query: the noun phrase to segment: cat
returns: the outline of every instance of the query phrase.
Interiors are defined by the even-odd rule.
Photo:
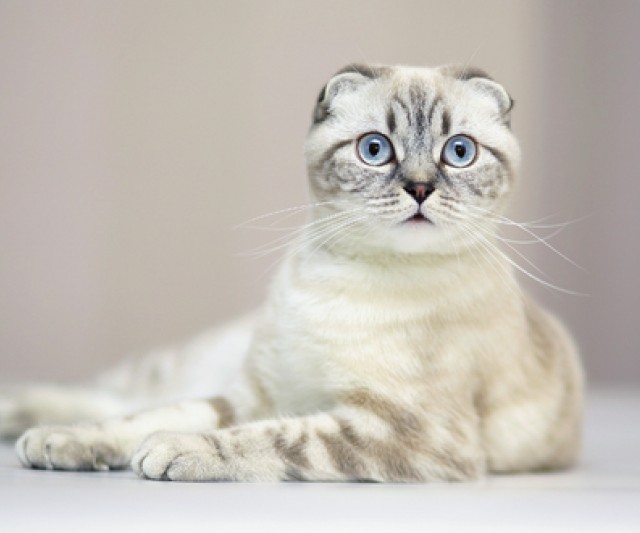
[[[313,220],[304,226],[283,260],[261,312],[206,335],[181,348],[157,352],[114,369],[87,386],[72,388],[38,385],[5,392],[0,409],[0,431],[7,435],[25,431],[15,445],[20,460],[26,467],[69,470],[101,470],[131,467],[142,478],[187,481],[273,481],[277,480],[410,482],[474,480],[486,474],[567,468],[575,463],[580,449],[583,378],[575,344],[560,322],[537,306],[519,287],[511,266],[495,246],[495,226],[515,184],[520,149],[509,125],[513,101],[504,88],[480,70],[455,66],[424,68],[353,65],[338,72],[319,93],[305,147]]]

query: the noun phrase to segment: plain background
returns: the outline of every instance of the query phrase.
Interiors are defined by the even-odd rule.
[[[538,299],[561,315],[577,336],[592,383],[634,385],[640,383],[640,295],[638,277],[640,270],[640,178],[636,171],[640,154],[640,1],[563,0],[320,1],[0,1],[0,380],[83,378],[129,353],[176,341],[254,307],[262,300],[276,254],[256,261],[241,254],[278,237],[275,233],[233,228],[253,216],[306,203],[306,186],[302,146],[316,95],[327,78],[348,62],[426,65],[470,62],[485,69],[505,85],[517,101],[512,121],[524,154],[519,186],[510,214],[516,220],[580,221],[569,225],[550,242],[584,269],[575,267],[541,245],[517,247],[555,284],[590,296],[571,296],[524,281]],[[520,256],[506,249],[524,267],[532,269]]]

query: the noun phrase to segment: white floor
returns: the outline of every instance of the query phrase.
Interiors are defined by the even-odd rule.
[[[448,484],[414,485],[285,483],[281,484],[184,484],[138,480],[131,472],[77,473],[27,470],[20,467],[10,444],[0,444],[0,532],[110,531],[118,533],[124,531],[228,532],[233,531],[368,531],[425,531],[437,533],[453,531],[488,532],[640,532],[640,391],[615,392],[597,391],[588,396],[585,446],[582,464],[575,470],[567,473],[493,477],[474,484]]]

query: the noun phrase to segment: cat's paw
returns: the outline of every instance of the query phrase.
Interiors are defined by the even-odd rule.
[[[118,463],[116,451],[110,446],[100,440],[98,431],[93,425],[79,426],[38,427],[27,430],[16,442],[16,452],[22,464],[26,467],[45,469],[68,470],[108,470],[110,465],[115,467]]]
[[[141,477],[147,479],[181,481],[203,481],[222,480],[227,478],[224,471],[224,458],[212,442],[212,438],[199,434],[167,432],[158,432],[147,438],[134,455],[131,464],[134,471]]]

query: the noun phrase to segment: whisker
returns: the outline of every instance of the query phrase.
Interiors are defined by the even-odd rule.
[[[380,202],[372,203],[374,202],[369,202],[370,206],[378,209],[387,207],[394,206],[400,203],[400,201],[396,199],[397,200],[391,200],[384,202]]]
[[[315,241],[334,234],[343,228],[368,218],[368,215],[360,216],[352,214],[352,217],[342,221],[336,226],[330,226],[319,228],[314,228],[314,230],[308,233],[301,233],[296,236],[297,244],[295,239],[277,248],[278,249],[286,248],[287,250],[283,257],[277,259],[270,264],[258,278],[261,279],[277,265],[289,260],[310,246]],[[314,254],[315,248],[312,252]]]
[[[345,214],[363,210],[359,207],[350,210],[334,213],[301,225],[276,227],[272,226],[256,226],[252,225],[243,227],[242,229],[252,229],[264,231],[278,231],[299,230],[303,230],[311,227],[327,220],[342,216]]]
[[[506,254],[500,250],[497,246],[488,239],[480,232],[476,235],[488,246],[498,254],[513,267],[522,273],[546,287],[567,294],[578,296],[590,296],[587,294],[581,293],[562,288],[535,275],[530,272],[513,260]]]
[[[324,246],[329,244],[331,240],[333,240],[336,236],[340,237],[338,239],[346,237],[349,232],[350,227],[353,231],[353,226],[359,222],[366,220],[369,217],[365,216],[355,220],[353,220],[337,228],[337,231],[335,231],[312,250],[308,255],[312,255]],[[337,240],[333,242],[336,244]],[[351,232],[353,235],[354,231]],[[345,229],[345,231],[341,230]]]
[[[277,265],[284,261],[288,260],[295,256],[318,240],[327,237],[324,242],[339,233],[343,228],[348,227],[359,222],[367,219],[369,215],[359,216],[353,215],[353,218],[343,221],[336,227],[332,227],[322,228],[314,234],[310,235],[302,233],[299,237],[300,241],[296,244],[287,250],[284,256],[271,263],[267,269],[259,276],[259,280]],[[308,254],[311,255],[317,251],[323,244],[318,245]]]
[[[254,217],[239,224],[233,227],[233,229],[239,229],[244,227],[249,224],[269,217],[287,213],[292,213],[294,214],[315,207],[326,205],[338,205],[341,201],[327,201],[315,203],[305,204],[298,206],[291,207],[271,212]]]
[[[315,238],[316,235],[321,235],[326,231],[330,231],[332,228],[330,221],[323,225],[315,227],[308,231],[304,229],[285,236],[277,240],[273,243],[259,247],[253,251],[243,254],[244,256],[262,257],[288,247],[294,242],[297,237],[303,236],[307,238]],[[348,219],[348,217],[344,217],[343,218]]]
[[[512,225],[517,227],[531,236],[537,241],[555,253],[560,257],[574,266],[584,271],[584,268],[568,257],[529,228],[502,215],[498,215],[489,211],[470,205],[469,207],[483,212],[491,218],[507,225]]]
[[[528,258],[508,242],[503,241],[506,246],[507,246],[528,264],[543,276],[547,276],[547,274],[543,271]],[[478,224],[474,224],[474,229],[482,234],[484,232],[492,237],[500,239],[500,238],[484,229]]]
[[[494,237],[503,242],[508,243],[525,245],[538,244],[541,242],[537,239],[531,239],[527,240],[521,239],[512,239],[503,237],[496,234]],[[544,240],[548,240],[558,235],[562,232],[562,227],[557,229],[544,237],[540,237]]]
[[[561,228],[584,221],[592,217],[594,215],[587,215],[563,222],[556,223],[542,224],[541,222],[548,220],[555,215],[549,215],[530,221],[521,222],[515,221],[503,215],[500,215],[489,210],[476,205],[467,205],[464,207],[474,209],[490,217],[494,218],[496,222],[506,225],[518,225],[533,229],[552,229]]]
[[[458,79],[460,80],[464,78],[471,64],[476,56],[484,45],[486,44],[488,37],[484,37],[486,38],[478,45],[464,65],[462,73],[459,75]]]
[[[510,276],[504,271],[499,269],[498,266],[499,260],[493,251],[487,247],[485,243],[479,241],[473,232],[465,226],[461,226],[462,231],[467,234],[471,241],[471,243],[478,245],[478,251],[484,256],[485,260],[504,282],[504,286],[507,286],[514,295],[520,296],[522,292],[520,286],[516,283],[514,283]],[[480,266],[483,262],[476,256],[474,247],[469,245],[468,249],[475,259]]]
[[[354,209],[342,212],[332,214],[327,216],[300,226],[290,233],[265,244],[259,246],[247,252],[240,253],[241,256],[256,256],[260,257],[268,254],[287,246],[296,237],[310,230],[321,230],[325,225],[329,225],[333,221],[348,217],[362,211],[362,208],[354,208]]]

